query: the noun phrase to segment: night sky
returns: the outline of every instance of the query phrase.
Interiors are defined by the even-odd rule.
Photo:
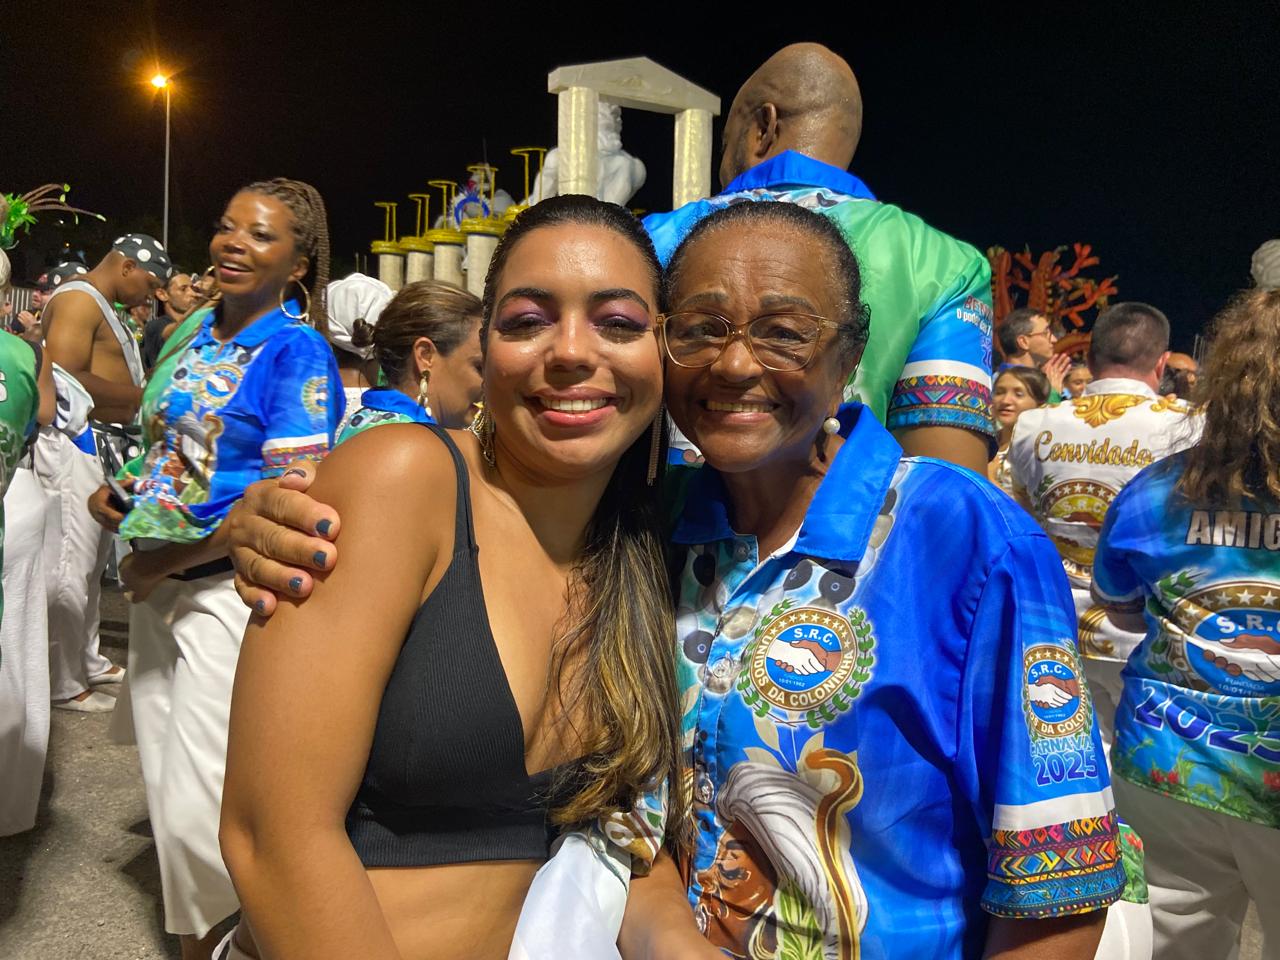
[[[210,226],[237,185],[278,174],[313,181],[326,199],[339,267],[382,234],[377,200],[400,200],[401,233],[413,228],[409,192],[425,191],[430,178],[463,179],[466,165],[485,156],[499,168],[499,183],[520,199],[522,163],[507,152],[513,146],[554,144],[556,107],[545,77],[556,65],[646,55],[721,96],[724,111],[742,80],[777,47],[796,40],[821,40],[849,60],[859,78],[865,103],[865,131],[852,168],[879,196],[984,249],[995,242],[1016,250],[1090,241],[1102,259],[1097,275],[1117,274],[1122,299],[1149,300],[1169,313],[1182,348],[1235,289],[1248,284],[1249,256],[1261,241],[1280,235],[1280,70],[1276,69],[1280,3],[1240,3],[1155,5],[1118,14],[1104,6],[1025,3],[1004,13],[928,15],[923,4],[894,15],[857,13],[848,2],[802,27],[773,27],[726,12],[683,29],[656,5],[637,6],[637,22],[569,27],[574,11],[596,5],[552,3],[545,27],[531,4],[510,15],[495,5],[349,4],[328,13],[306,4],[194,4],[174,2],[23,7],[0,31],[0,192],[21,191],[56,178],[73,184],[73,200],[110,218],[105,231],[44,228],[12,254],[18,281],[29,280],[64,240],[84,247],[92,263],[118,231],[160,228],[164,101],[145,82],[157,64],[174,72],[171,248],[201,269]],[[624,110],[624,146],[648,165],[648,183],[632,204],[653,211],[670,207],[671,117]]]

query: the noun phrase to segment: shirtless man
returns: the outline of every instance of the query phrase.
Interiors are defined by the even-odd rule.
[[[114,708],[115,699],[92,689],[96,685],[120,682],[125,672],[98,653],[100,582],[112,540],[87,512],[87,499],[103,482],[94,433],[88,429],[74,440],[49,427],[42,429],[36,447],[36,471],[52,500],[46,532],[46,568],[54,572],[49,598],[51,693],[55,707],[86,712],[105,712]],[[143,369],[138,347],[112,305],[118,302],[129,308],[146,302],[167,279],[172,269],[167,253],[156,239],[138,233],[119,237],[103,260],[85,275],[60,282],[47,301],[42,315],[49,357],[82,385],[93,398],[93,419],[100,423],[129,423],[134,419],[142,396]]]

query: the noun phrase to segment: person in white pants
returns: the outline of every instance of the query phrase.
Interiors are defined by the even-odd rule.
[[[47,608],[43,553],[47,499],[30,466],[17,468],[4,495],[3,617],[0,621],[0,772],[0,837],[26,831],[34,825],[43,777],[49,734],[49,661],[46,648]]]
[[[1154,924],[1155,954],[1161,960],[1236,958],[1248,901],[1254,900],[1263,930],[1263,957],[1280,955],[1280,636],[1280,370],[1280,291],[1246,291],[1219,316],[1197,398],[1204,412],[1204,430],[1195,445],[1139,473],[1112,503],[1099,537],[1093,571],[1093,596],[1120,628],[1146,631],[1125,666],[1111,758],[1116,809],[1143,839]]]
[[[44,566],[48,579],[48,616],[50,695],[59,707],[87,712],[103,712],[113,709],[114,699],[101,692],[90,692],[95,685],[118,682],[124,672],[99,652],[101,580],[113,539],[93,519],[84,504],[102,483],[102,471],[96,456],[84,452],[56,428],[44,427],[36,441],[34,458],[36,474],[48,496],[44,538]]]
[[[100,581],[111,547],[110,538],[88,513],[87,500],[103,482],[95,438],[89,429],[73,440],[51,428],[43,429],[36,444],[36,471],[47,492],[57,500],[50,510],[46,562],[51,575],[50,612],[51,693],[57,708],[101,713],[115,708],[115,699],[90,690],[93,685],[120,682],[125,673],[99,654],[99,617]],[[128,234],[117,238],[108,254],[88,273],[62,274],[56,269],[49,274],[54,286],[42,313],[48,356],[91,395],[94,420],[101,423],[129,423],[136,417],[144,374],[139,348],[113,306],[116,301],[129,308],[143,304],[168,278],[172,267],[161,243],[144,234]]]

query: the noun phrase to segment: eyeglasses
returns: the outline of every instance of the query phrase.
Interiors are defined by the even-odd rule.
[[[735,338],[742,337],[753,358],[762,366],[773,371],[786,372],[800,370],[809,364],[815,355],[823,328],[840,328],[840,324],[820,316],[794,313],[768,314],[756,317],[743,327],[735,326],[723,317],[710,313],[690,311],[657,316],[657,320],[668,357],[680,367],[700,368],[714,365]]]

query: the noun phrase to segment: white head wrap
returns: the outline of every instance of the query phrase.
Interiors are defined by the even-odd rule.
[[[1251,274],[1256,285],[1262,289],[1280,289],[1280,239],[1272,239],[1262,244],[1253,254],[1251,264]]]
[[[330,339],[335,346],[367,360],[373,353],[372,347],[357,347],[352,342],[356,319],[362,319],[368,324],[376,326],[381,313],[393,296],[391,289],[380,280],[358,273],[353,274],[328,284],[327,299]]]

